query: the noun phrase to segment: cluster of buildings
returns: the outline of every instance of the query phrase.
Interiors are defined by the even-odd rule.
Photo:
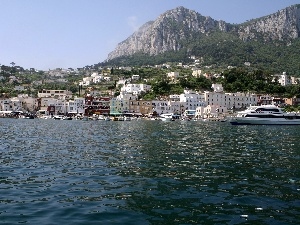
[[[3,114],[17,111],[32,112],[38,115],[95,115],[114,115],[129,114],[137,116],[158,116],[162,114],[170,113],[187,116],[198,117],[203,117],[229,113],[235,110],[243,109],[251,105],[268,104],[296,104],[300,103],[300,99],[277,99],[268,95],[258,95],[251,93],[225,93],[221,84],[212,84],[213,91],[207,91],[200,93],[190,90],[185,90],[184,93],[177,95],[172,95],[153,100],[147,100],[139,99],[139,93],[151,91],[151,86],[144,84],[128,84],[124,83],[119,95],[116,97],[99,97],[92,94],[88,94],[84,97],[73,96],[71,91],[63,90],[43,90],[38,92],[38,97],[34,98],[27,95],[20,95],[17,97],[6,99],[0,99],[0,114]]]
[[[38,92],[38,97],[34,98],[24,94],[11,98],[4,98],[0,99],[0,114],[2,114],[19,111],[43,115],[107,115],[118,115],[126,113],[138,116],[157,116],[170,113],[187,116],[204,117],[210,115],[226,114],[235,110],[243,109],[251,105],[269,104],[288,105],[299,105],[300,99],[296,98],[286,99],[280,99],[267,95],[259,95],[251,93],[225,93],[221,84],[212,84],[213,91],[205,91],[201,93],[190,90],[184,90],[184,92],[178,95],[164,96],[154,100],[144,100],[139,98],[140,94],[151,91],[151,85],[134,82],[140,79],[139,75],[132,75],[131,79],[124,80],[120,80],[115,84],[121,87],[120,94],[116,97],[99,97],[98,93],[91,90],[90,93],[83,97],[73,96],[72,92],[65,90],[42,90]],[[83,78],[79,85],[86,86],[105,80],[110,81],[111,77],[104,73],[100,75],[95,72],[88,77]],[[298,83],[297,79],[284,73],[273,77],[283,86]],[[179,72],[169,72],[166,77],[172,82],[176,82],[179,77]],[[216,74],[212,75],[204,74],[198,69],[193,69],[193,76],[205,76],[207,79],[210,76],[219,76]],[[54,71],[52,75],[58,76]]]

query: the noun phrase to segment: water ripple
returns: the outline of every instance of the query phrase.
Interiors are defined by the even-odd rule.
[[[0,223],[7,224],[23,223],[32,224],[58,224],[62,223],[83,224],[113,224],[117,223],[128,224],[300,224],[299,174],[300,145],[298,141],[299,127],[233,126],[226,123],[181,122],[143,121],[120,122],[106,121],[73,121],[1,119],[0,140],[0,192]]]

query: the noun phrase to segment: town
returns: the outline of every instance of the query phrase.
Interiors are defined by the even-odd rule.
[[[63,118],[62,116],[69,118],[79,118],[88,117],[96,119],[106,117],[118,117],[126,115],[128,117],[141,117],[154,118],[164,114],[171,114],[190,119],[211,118],[218,118],[228,115],[252,105],[265,105],[270,104],[282,106],[293,105],[297,105],[300,100],[296,96],[292,98],[283,98],[266,94],[262,94],[249,92],[240,92],[228,93],[223,90],[222,84],[216,83],[212,83],[211,90],[198,91],[198,90],[184,89],[182,93],[156,97],[154,100],[143,99],[142,95],[152,91],[152,86],[148,84],[147,79],[142,79],[138,73],[125,78],[114,79],[111,73],[104,71],[111,71],[111,68],[104,70],[100,73],[89,68],[82,78],[75,84],[79,91],[75,93],[69,90],[53,89],[43,89],[38,91],[36,96],[31,95],[24,92],[28,85],[15,85],[13,90],[21,92],[14,97],[7,97],[3,92],[0,101],[0,117],[23,117],[30,114],[32,117],[47,118]],[[46,72],[53,77],[50,83],[61,82],[67,82],[65,78],[72,72],[78,72],[69,68],[68,70],[59,69],[53,70]],[[298,79],[284,73],[272,76],[283,86],[294,85],[298,84]],[[192,77],[204,77],[208,79],[221,76],[220,74],[205,73],[199,69],[191,68]],[[105,82],[111,85],[113,80],[114,86],[119,88],[118,92],[110,88],[102,92],[94,89],[95,85]],[[165,73],[165,79],[174,84],[182,77],[179,71]],[[4,76],[0,76],[1,80],[7,79],[12,84],[19,84],[18,77],[12,74]],[[14,74],[23,74],[20,68],[13,65]],[[132,67],[123,67],[118,69],[124,71],[131,71]],[[34,80],[32,84],[41,84],[46,81]],[[34,72],[39,73],[33,69],[30,69],[30,73]],[[0,73],[4,73],[2,65]],[[182,68],[184,65],[178,65]]]

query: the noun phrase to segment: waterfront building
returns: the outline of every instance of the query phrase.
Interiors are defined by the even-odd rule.
[[[169,103],[168,103],[170,107],[170,111],[174,113],[174,114],[178,114],[179,115],[183,114],[184,110],[185,110],[183,104],[181,104],[180,99],[180,95],[169,95]]]
[[[228,109],[238,109],[247,107],[251,105],[257,105],[257,103],[258,99],[256,94],[248,93],[239,93],[241,92],[233,93],[225,93],[223,92],[223,88],[221,84],[213,84],[212,87],[214,91],[213,92],[205,91],[203,94],[206,105],[221,107],[225,107]]]
[[[119,95],[117,97],[113,98],[110,99],[110,114],[112,115],[116,115],[124,113],[128,113],[129,111],[129,101],[132,100],[137,100],[137,95],[133,95],[132,93],[128,93],[123,91],[121,91]]]
[[[11,99],[1,99],[0,102],[0,111],[9,112],[13,111],[13,108]]]
[[[50,114],[55,115],[65,115],[67,113],[66,106],[66,101],[61,99],[53,99],[49,101],[48,102],[48,110],[46,110],[50,112]],[[53,108],[54,109],[54,113],[53,110]],[[53,107],[54,105],[54,108]]]
[[[235,109],[247,107],[251,105],[257,105],[257,97],[255,94],[245,93],[224,93],[208,92],[204,92],[204,96],[206,104],[211,106],[215,105],[223,107],[227,107],[225,108],[230,109],[237,108]]]
[[[285,103],[285,104],[290,105],[294,105],[292,106],[299,105],[300,105],[300,98],[298,98],[295,96],[291,98],[285,98],[283,99]]]
[[[85,98],[79,97],[75,97],[74,100],[70,100],[66,103],[67,109],[67,114],[76,114],[74,115],[80,114],[84,114],[85,102]]]
[[[29,96],[26,94],[20,94],[19,96],[18,94],[18,98],[22,103],[22,110],[24,110],[30,112],[34,112],[38,110],[39,108],[39,100],[38,98],[34,98]]]
[[[200,94],[190,90],[184,90],[184,94],[180,94],[180,112],[182,113],[186,110],[196,110],[197,107],[202,106],[206,106],[206,102],[204,101],[205,99],[203,94]]]
[[[147,115],[152,114],[152,101],[142,100],[130,100],[129,103],[129,112],[134,114],[137,115]]]
[[[109,115],[110,111],[110,98],[108,97],[95,97],[91,95],[87,95],[85,98],[85,110],[84,114],[87,115],[91,115],[95,114],[102,115]]]
[[[260,105],[268,105],[272,104],[273,98],[272,96],[267,94],[268,95],[258,95],[258,97],[257,104]]]
[[[169,103],[170,103],[169,101],[165,100],[152,100],[152,114],[155,115],[165,114],[174,113],[174,112],[171,107]]]

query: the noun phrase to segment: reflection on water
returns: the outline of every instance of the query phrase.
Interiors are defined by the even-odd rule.
[[[0,160],[1,164],[0,175],[0,222],[6,224],[20,223],[37,224],[59,224],[63,223],[82,224],[218,224],[300,224],[300,202],[299,198],[300,186],[300,146],[298,140],[300,127],[276,126],[235,126],[225,123],[187,121],[183,122],[139,121],[73,121],[0,119]]]

